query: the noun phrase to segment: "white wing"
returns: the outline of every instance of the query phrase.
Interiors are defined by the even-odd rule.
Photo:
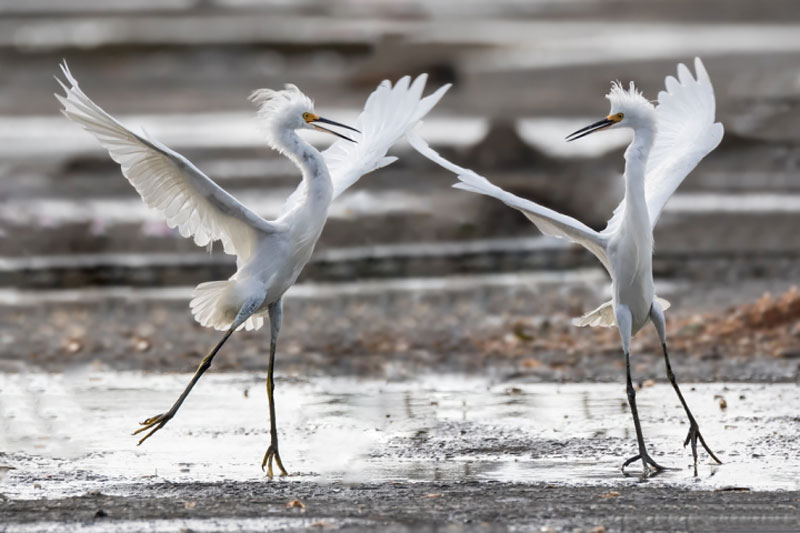
[[[657,134],[646,164],[645,183],[645,195],[652,228],[655,226],[666,203],[681,183],[705,156],[717,147],[722,139],[724,131],[722,124],[715,121],[715,98],[712,85],[701,60],[695,57],[696,79],[684,64],[678,64],[678,79],[668,75],[665,80],[666,91],[659,92],[657,110]],[[604,233],[612,230],[617,226],[622,215],[622,202],[617,208]]]
[[[333,198],[338,197],[341,193],[359,180],[363,175],[393,163],[398,158],[385,155],[387,151],[433,108],[449,88],[450,84],[445,85],[427,97],[421,98],[428,76],[423,73],[412,82],[408,75],[400,79],[393,88],[388,80],[383,81],[368,97],[364,109],[353,126],[361,132],[360,140],[355,143],[340,139],[323,152],[333,185]],[[302,182],[284,204],[283,213],[287,212],[300,202],[305,192],[305,186]]]
[[[606,269],[610,270],[607,255],[605,249],[607,242],[606,238],[584,224],[575,219],[514,195],[496,186],[483,177],[470,170],[456,165],[445,159],[436,152],[415,132],[408,132],[407,138],[412,147],[429,159],[457,175],[460,182],[452,187],[493,197],[501,201],[507,205],[522,212],[545,235],[562,238],[581,245],[590,251],[599,259]]]
[[[146,205],[161,212],[170,227],[177,227],[183,237],[192,237],[197,246],[205,246],[214,241],[221,240],[227,253],[237,255],[240,260],[246,259],[254,248],[260,234],[276,232],[278,227],[255,214],[220,187],[183,156],[145,134],[140,136],[132,132],[97,105],[79,88],[77,81],[72,75],[64,62],[61,67],[69,86],[57,79],[67,95],[55,95],[63,106],[62,113],[95,136],[114,161],[120,164],[123,173],[141,196]]]

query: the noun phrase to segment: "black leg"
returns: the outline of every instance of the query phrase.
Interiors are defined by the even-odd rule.
[[[698,425],[685,400],[682,394],[670,365],[666,343],[662,343],[663,350],[668,378],[674,389],[686,413],[690,423],[690,428],[684,443],[684,447],[690,443],[693,457],[694,475],[698,476],[697,467],[697,443],[698,439],[703,447],[713,460],[719,464],[723,464],[709,448],[699,430]]]
[[[625,461],[622,466],[623,473],[626,466],[638,460],[642,460],[643,470],[643,477],[651,476],[650,465],[654,468],[656,474],[666,469],[653,460],[647,452],[640,423],[636,401],[636,394],[632,383],[630,365],[630,357],[628,352],[625,352],[627,384],[627,394],[636,432],[639,454]]]
[[[142,427],[133,432],[133,436],[149,429],[150,431],[140,439],[137,445],[140,445],[157,431],[164,427],[165,424],[174,417],[180,407],[194,386],[203,374],[211,365],[213,359],[221,347],[226,342],[233,332],[235,328],[231,328],[226,332],[224,336],[210,352],[204,358],[195,373],[190,382],[177,400],[167,412],[151,417],[140,423]]]
[[[262,461],[262,470],[267,466],[267,476],[273,477],[273,469],[272,465],[273,459],[284,476],[288,474],[282,463],[279,452],[275,405],[274,400],[274,383],[273,374],[278,334],[280,329],[282,318],[282,305],[280,299],[277,302],[269,306],[269,312],[271,327],[271,331],[270,354],[266,384],[270,417],[270,444],[266,452]]]

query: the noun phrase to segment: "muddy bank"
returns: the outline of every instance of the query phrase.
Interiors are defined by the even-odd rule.
[[[165,484],[149,487],[145,494],[127,497],[111,496],[98,493],[55,500],[0,502],[0,530],[11,532],[43,530],[94,530],[275,531],[387,531],[391,532],[478,531],[588,531],[592,532],[642,530],[741,531],[795,531],[800,514],[799,492],[687,491],[628,484],[611,487],[559,487],[545,484],[493,483],[333,484],[313,484],[289,482],[256,483],[183,484]]]
[[[284,323],[279,343],[278,372],[284,375],[347,375],[401,377],[430,372],[485,373],[526,376],[543,381],[618,381],[624,369],[616,330],[572,327],[571,320],[607,300],[604,275],[597,270],[518,273],[327,284],[303,284],[290,291],[285,304]],[[0,308],[0,371],[39,369],[57,371],[85,367],[156,371],[190,371],[221,335],[196,324],[187,307],[191,288],[121,289],[2,293],[5,305]],[[796,381],[800,336],[796,327],[799,297],[788,280],[741,282],[733,292],[726,283],[693,283],[676,281],[656,289],[674,305],[667,313],[673,367],[684,380]],[[237,332],[214,362],[215,371],[265,370],[268,331]],[[635,337],[632,350],[635,376],[639,379],[663,379],[662,352],[653,328],[647,327]],[[776,296],[759,301],[768,290]]]

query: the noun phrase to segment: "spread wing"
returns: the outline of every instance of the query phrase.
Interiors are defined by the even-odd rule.
[[[522,212],[543,234],[568,240],[581,245],[591,252],[599,259],[606,269],[610,271],[607,255],[605,250],[607,242],[606,238],[579,221],[573,218],[519,197],[501,189],[473,171],[456,165],[442,157],[436,152],[415,132],[410,132],[407,137],[412,147],[429,159],[457,175],[460,182],[452,187],[493,197],[501,201],[507,205]]]
[[[386,155],[387,151],[433,108],[449,88],[450,84],[445,85],[427,97],[421,98],[427,79],[427,74],[422,74],[412,82],[409,76],[402,77],[393,87],[388,80],[383,81],[369,96],[364,108],[354,125],[362,134],[356,143],[340,139],[323,152],[333,185],[333,198],[337,197],[344,191],[355,183],[364,175],[393,163],[398,158]],[[305,186],[302,182],[284,204],[283,213],[287,212],[300,202],[305,193]]]
[[[701,60],[695,57],[695,78],[684,64],[678,64],[678,78],[669,75],[665,80],[665,91],[659,92],[657,110],[657,134],[646,164],[645,183],[645,195],[652,228],[655,226],[666,203],[681,183],[705,156],[717,147],[722,140],[724,129],[721,123],[715,121],[715,98],[712,85]],[[611,230],[617,226],[622,214],[622,204],[619,205],[604,232]]]
[[[63,106],[62,113],[96,137],[114,161],[120,164],[123,173],[149,207],[157,209],[165,218],[170,227],[177,228],[183,237],[192,237],[197,246],[205,246],[217,240],[222,241],[225,252],[237,255],[241,261],[250,255],[260,235],[277,231],[278,226],[261,218],[220,187],[186,158],[146,134],[138,135],[127,128],[97,105],[79,87],[77,82],[64,62],[61,67],[68,85],[57,79],[67,95],[55,95]]]

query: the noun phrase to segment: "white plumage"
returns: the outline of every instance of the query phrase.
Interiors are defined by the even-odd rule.
[[[701,60],[697,58],[694,62],[698,77],[694,79],[683,63],[678,66],[678,80],[671,76],[666,77],[666,90],[659,93],[656,109],[655,139],[646,161],[644,181],[644,196],[650,220],[650,229],[654,227],[666,202],[680,184],[704,157],[718,145],[723,136],[723,125],[715,121],[715,103],[713,89]],[[621,201],[604,230],[598,232],[573,218],[507,192],[473,171],[454,164],[435,152],[415,131],[406,135],[411,145],[423,155],[457,175],[460,181],[452,187],[493,197],[522,212],[543,234],[568,240],[584,247],[596,256],[613,278],[614,274],[608,255],[608,246],[613,235],[619,231],[627,197]],[[632,85],[627,91],[614,82],[608,97],[613,106],[643,107],[645,112],[651,105]],[[574,321],[575,325],[609,327],[617,325],[607,301],[595,310]],[[664,309],[670,307],[668,301],[658,298]]]
[[[170,227],[177,228],[183,237],[192,237],[197,246],[205,246],[213,241],[221,240],[226,252],[245,259],[249,256],[259,232],[271,232],[272,226],[240,203],[205,175],[184,157],[144,133],[135,134],[94,103],[82,90],[64,62],[61,67],[69,87],[57,78],[66,95],[55,95],[63,106],[62,112],[66,117],[82,126],[96,137],[114,161],[120,164],[123,174],[131,183],[148,206],[158,210],[165,218]]]
[[[696,79],[684,64],[678,64],[678,78],[667,76],[665,80],[666,89],[658,94],[656,137],[647,159],[645,179],[645,196],[652,228],[656,224],[668,200],[682,182],[704,157],[718,146],[724,134],[723,124],[715,122],[715,95],[709,78],[700,58],[695,58]],[[620,202],[603,233],[611,233],[620,220],[624,203]]]
[[[353,126],[361,132],[360,139],[369,141],[353,143],[343,139],[338,140],[322,153],[331,175],[334,199],[358,181],[363,175],[386,166],[397,160],[395,156],[386,156],[387,148],[393,145],[416,125],[438,102],[451,86],[447,84],[423,99],[422,94],[428,77],[424,73],[411,82],[410,76],[403,76],[394,86],[387,80],[383,81],[368,98],[362,111]],[[285,214],[301,201],[306,191],[305,183],[301,183],[284,204],[281,212]]]
[[[134,133],[98,106],[83,92],[65,63],[61,67],[68,84],[58,81],[65,90],[66,96],[57,95],[66,116],[94,135],[114,160],[148,206],[157,209],[165,218],[170,227],[177,228],[183,237],[192,237],[197,246],[205,246],[214,241],[221,240],[225,252],[236,255],[239,269],[247,267],[258,249],[273,247],[273,251],[267,251],[267,264],[274,264],[273,252],[285,251],[287,244],[283,242],[290,233],[288,225],[296,221],[294,211],[306,202],[309,180],[304,179],[286,201],[277,220],[267,221],[239,202],[180,154],[147,135]],[[322,153],[332,185],[332,200],[368,173],[392,163],[397,158],[385,155],[388,149],[433,108],[450,86],[445,85],[429,96],[421,98],[428,77],[424,73],[413,81],[407,76],[400,79],[395,86],[385,80],[369,97],[355,125],[361,132],[357,143],[340,139]],[[190,304],[195,317],[202,325],[224,330],[229,328],[247,296],[227,280],[199,284]],[[287,85],[286,89],[278,91],[263,89],[254,92],[251,98],[259,107],[258,115],[270,146],[284,152],[281,136],[281,121],[287,109],[297,109],[298,118],[303,111],[313,108],[313,102],[294,85]],[[263,315],[269,302],[265,301],[241,326],[247,329],[258,329],[264,324]],[[319,232],[309,231],[308,235],[300,236],[302,253],[289,255],[309,256]],[[242,285],[242,274],[238,272],[231,279]],[[266,283],[272,273],[260,277]]]
[[[258,115],[268,144],[291,159],[302,172],[302,182],[285,203],[277,219],[269,221],[254,213],[221,188],[184,157],[147,135],[134,133],[94,103],[79,87],[65,63],[61,67],[67,83],[59,81],[66,94],[56,96],[63,106],[64,115],[94,135],[117,163],[147,205],[158,210],[172,226],[201,247],[219,239],[227,253],[237,255],[237,272],[227,280],[202,283],[196,288],[190,306],[197,321],[206,326],[227,331],[222,339],[203,360],[188,386],[169,411],[145,420],[134,434],[147,431],[140,444],[171,420],[198,379],[208,368],[217,352],[237,328],[259,329],[268,315],[271,328],[270,354],[267,383],[271,426],[271,442],[262,462],[271,476],[273,459],[285,475],[279,453],[273,396],[273,368],[278,334],[282,319],[282,296],[294,283],[310,257],[323,229],[331,201],[365,174],[395,161],[386,152],[437,103],[449,86],[444,86],[430,96],[421,98],[427,77],[422,75],[413,80],[405,76],[394,87],[386,80],[370,95],[356,125],[361,129],[357,142],[323,126],[328,124],[358,132],[354,128],[325,119],[314,113],[313,102],[292,84],[281,90],[260,89],[250,99],[259,106]],[[296,134],[298,129],[315,129],[343,137],[322,154]]]
[[[696,445],[698,437],[712,458],[718,460],[706,445],[672,374],[667,356],[664,311],[670,304],[655,295],[652,273],[653,229],[668,199],[699,161],[717,146],[722,139],[723,126],[715,121],[715,103],[713,89],[702,63],[698,57],[695,61],[696,78],[683,64],[678,66],[678,78],[666,77],[666,90],[659,93],[658,106],[654,108],[631,84],[627,91],[618,83],[614,83],[608,96],[612,112],[605,118],[570,135],[567,140],[574,140],[605,128],[626,127],[634,130],[634,138],[625,153],[625,195],[604,230],[599,232],[572,218],[505,191],[474,172],[449,162],[434,151],[413,131],[408,136],[411,145],[422,154],[457,175],[460,182],[453,187],[493,197],[522,212],[546,235],[567,239],[586,248],[598,258],[610,275],[612,282],[612,300],[573,321],[578,326],[615,326],[619,329],[628,370],[628,393],[637,433],[639,455],[627,461],[623,467],[641,458],[644,474],[649,473],[649,466],[662,469],[647,453],[641,431],[630,377],[629,346],[631,337],[649,321],[653,322],[662,342],[669,377],[685,409],[690,422],[690,431],[685,443],[691,442],[696,471],[697,460]]]

